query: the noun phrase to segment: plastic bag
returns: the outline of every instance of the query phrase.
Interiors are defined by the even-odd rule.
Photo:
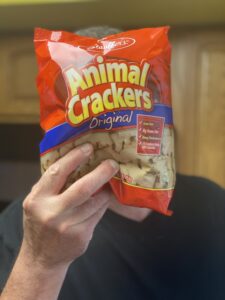
[[[120,171],[109,183],[118,200],[124,204],[141,207],[147,207],[167,215],[172,215],[168,208],[172,196],[175,182],[174,145],[170,82],[170,65],[171,47],[168,40],[168,27],[161,27],[128,31],[116,34],[100,39],[81,36],[72,33],[60,31],[52,31],[36,28],[34,41],[39,71],[37,79],[37,85],[40,97],[40,124],[46,134],[40,144],[41,166],[43,172],[54,162],[73,148],[85,142],[91,142],[94,147],[94,154],[87,164],[76,170],[68,179],[67,186],[94,169],[102,160],[110,158],[115,159],[120,165]]]

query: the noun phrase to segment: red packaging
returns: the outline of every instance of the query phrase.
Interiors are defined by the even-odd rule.
[[[170,81],[170,63],[171,49],[168,39],[168,27],[159,27],[134,30],[111,35],[101,39],[86,37],[63,31],[52,31],[36,28],[34,41],[39,71],[37,79],[37,85],[40,97],[41,119],[40,123],[45,135],[40,145],[41,163],[43,172],[60,157],[64,155],[73,148],[85,142],[91,142],[94,147],[94,154],[89,163],[73,173],[67,182],[67,186],[92,170],[103,160],[108,158],[115,159],[120,165],[120,171],[109,183],[118,200],[124,204],[141,207],[147,207],[167,215],[172,214],[168,209],[175,183],[174,144]]]

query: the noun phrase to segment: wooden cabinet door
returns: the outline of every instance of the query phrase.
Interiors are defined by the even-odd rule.
[[[176,147],[177,169],[182,173],[207,177],[225,187],[225,30],[218,31],[200,31],[174,31],[171,35],[171,39],[173,47],[172,64],[172,88],[174,115],[175,130],[176,134]]]
[[[35,83],[37,71],[32,39],[32,35],[19,36],[15,35],[7,37],[3,35],[0,38],[0,81],[1,85],[0,90],[0,122],[9,123],[31,123],[38,122],[39,118],[39,103]]]

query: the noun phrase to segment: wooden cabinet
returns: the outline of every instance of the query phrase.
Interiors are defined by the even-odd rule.
[[[172,65],[172,89],[175,127],[176,135],[176,148],[177,170],[182,173],[207,177],[225,186],[225,30],[200,30],[171,30],[171,41],[173,46]],[[0,81],[1,85],[0,92],[0,123],[38,123],[39,115],[39,102],[35,84],[37,70],[32,41],[32,34],[21,36],[0,37]]]
[[[172,79],[173,101],[176,136],[176,155],[178,170],[183,173],[188,174],[193,174],[207,177],[224,186],[225,186],[225,30],[219,31],[186,31],[174,32],[171,37],[173,46],[172,69]]]
[[[12,35],[8,37],[2,36],[0,38],[0,82],[1,86],[0,91],[0,122],[9,123],[31,123],[38,122],[39,118],[39,108],[38,97],[35,85],[35,79],[37,72],[37,70],[32,40],[32,36],[14,36]]]

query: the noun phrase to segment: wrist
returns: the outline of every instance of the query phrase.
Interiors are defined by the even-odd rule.
[[[55,266],[48,266],[43,264],[31,254],[31,252],[24,242],[23,242],[18,256],[6,285],[1,296],[1,299],[9,299],[14,300],[21,299],[28,300],[32,299],[39,300],[46,299],[51,300],[55,300],[57,299],[65,277],[68,267],[69,266],[64,264]]]
[[[18,257],[19,262],[23,264],[26,268],[26,266],[30,267],[31,266],[36,270],[44,274],[50,275],[51,273],[56,274],[62,274],[66,273],[69,267],[69,263],[63,263],[55,265],[51,264],[51,265],[45,260],[42,259],[38,253],[36,254],[33,253],[28,245],[23,241]]]

